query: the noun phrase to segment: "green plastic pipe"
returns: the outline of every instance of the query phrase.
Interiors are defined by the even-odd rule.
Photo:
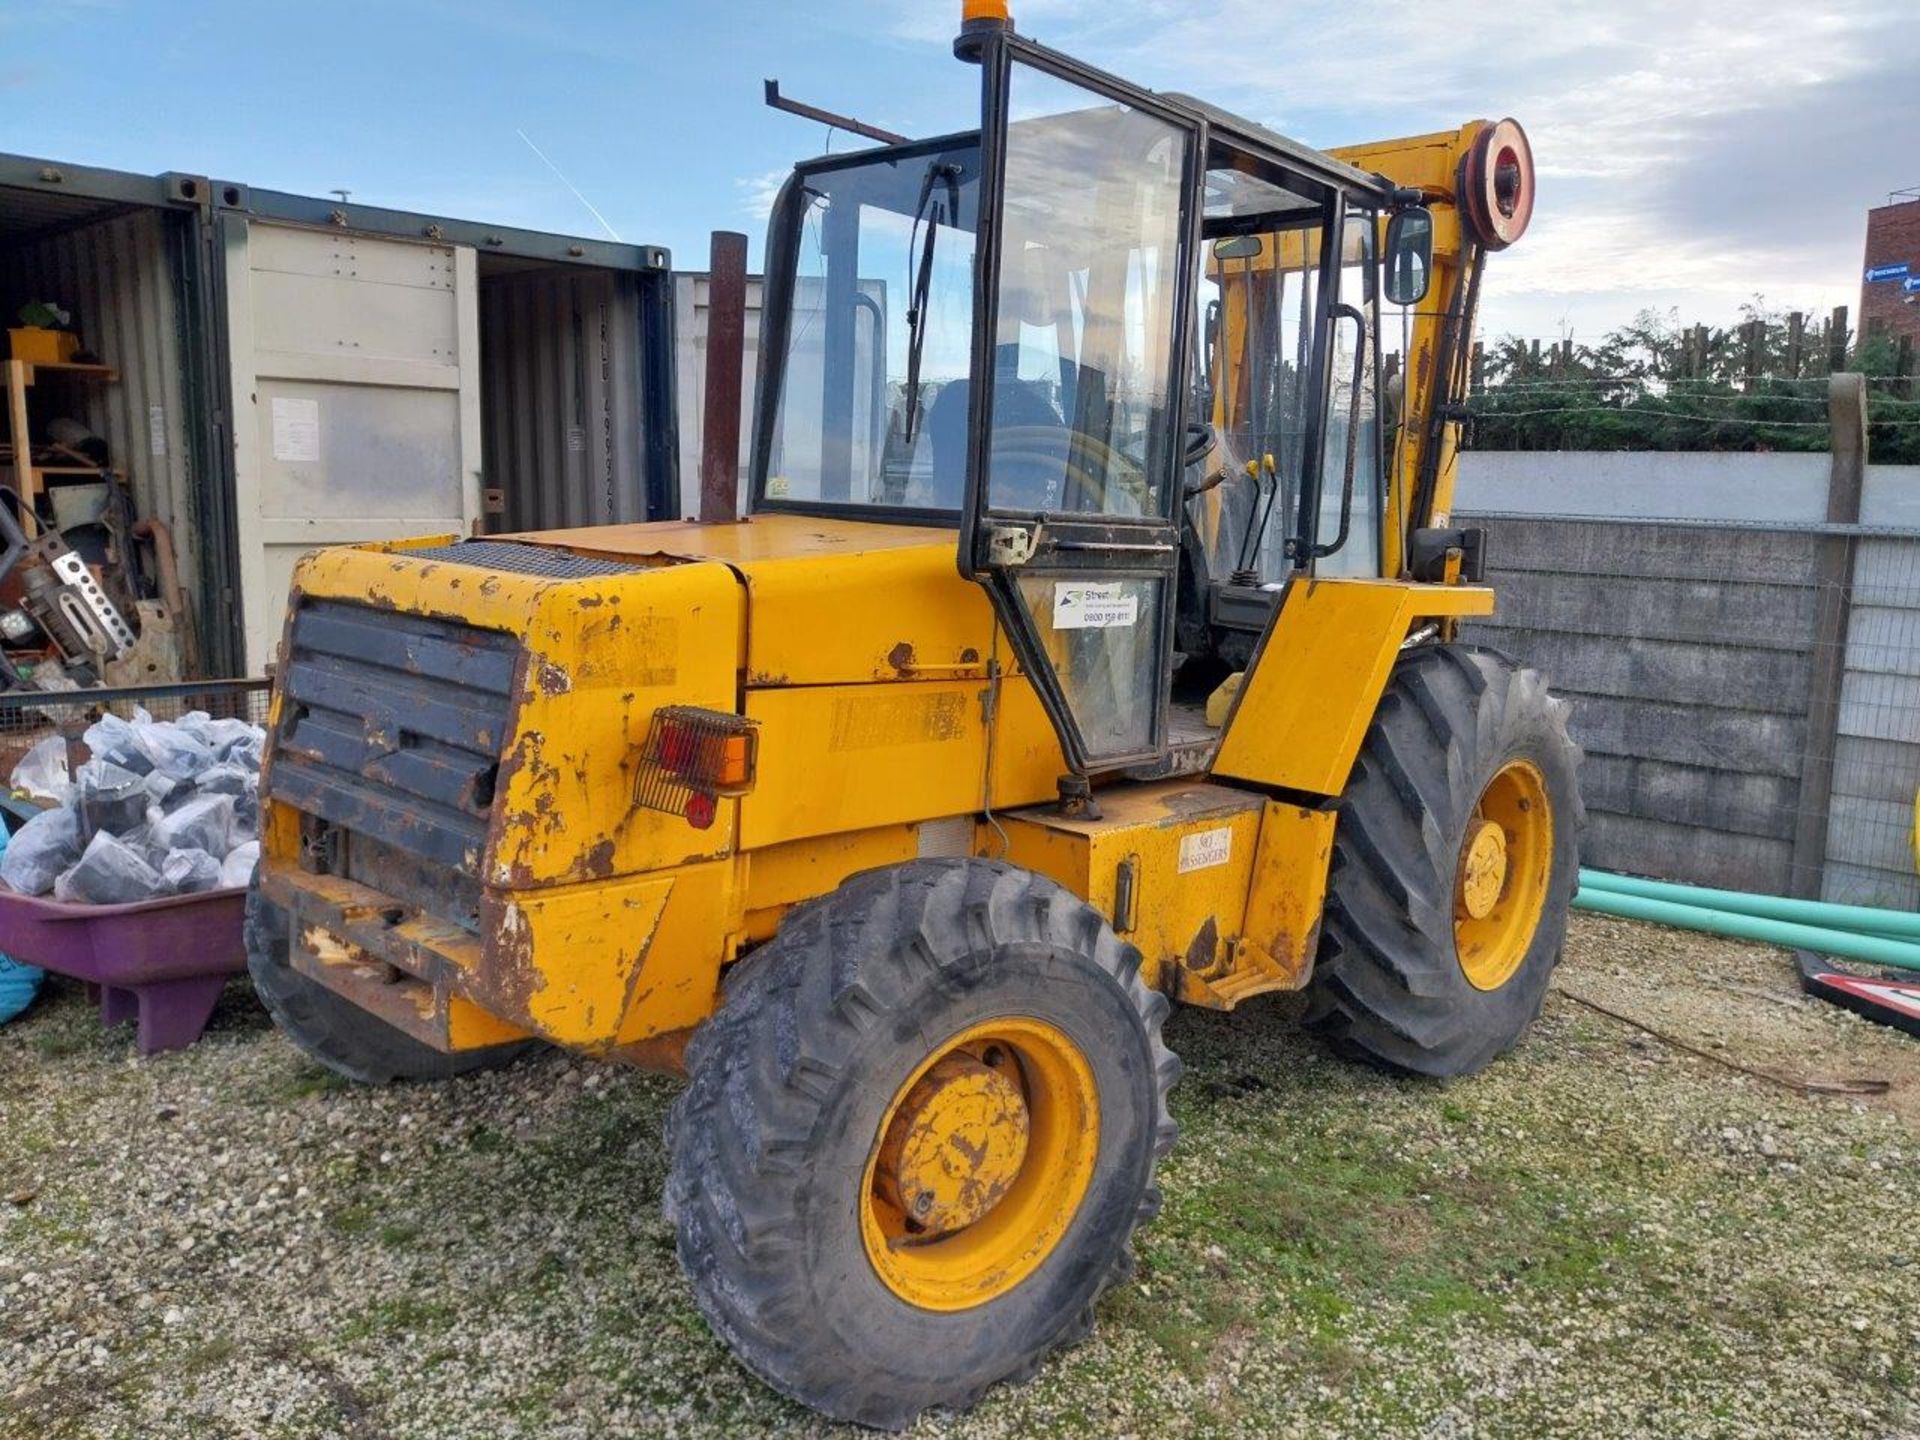
[[[1920,942],[1920,914],[1885,909],[1708,888],[1631,877],[1610,872],[1583,869],[1578,873],[1581,890],[1600,890],[1689,905],[1701,908],[1756,916],[1845,931],[1899,937]]]
[[[1573,907],[1619,917],[1653,922],[1688,930],[1801,949],[1904,970],[1920,971],[1920,946],[1885,936],[1865,935],[1764,917],[1704,908],[1610,890],[1583,888],[1573,901]]]

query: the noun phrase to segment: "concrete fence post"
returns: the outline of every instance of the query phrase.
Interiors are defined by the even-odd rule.
[[[1853,534],[1831,534],[1820,537],[1814,570],[1815,604],[1805,736],[1802,751],[1791,865],[1793,894],[1818,899],[1823,881],[1851,607],[1851,590],[1857,544]],[[1831,525],[1858,525],[1867,458],[1867,379],[1860,373],[1842,372],[1830,376],[1828,396],[1831,442],[1826,521]]]

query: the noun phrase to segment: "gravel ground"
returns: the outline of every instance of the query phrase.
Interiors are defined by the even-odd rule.
[[[1166,1211],[1142,1237],[1137,1281],[1105,1302],[1096,1338],[963,1417],[929,1416],[916,1435],[1680,1436],[1920,1436],[1920,1042],[1803,1000],[1783,954],[1581,915],[1545,1018],[1522,1048],[1479,1077],[1443,1086],[1390,1079],[1335,1062],[1295,1028],[1296,1001],[1255,1002],[1237,1015],[1177,1014],[1168,1035],[1189,1066],[1175,1099],[1183,1140],[1164,1168]],[[814,1434],[832,1429],[753,1383],[709,1336],[683,1293],[660,1205],[667,1080],[543,1055],[502,1074],[381,1092],[343,1089],[281,1039],[238,984],[202,1044],[176,1055],[140,1060],[126,1028],[103,1033],[77,989],[63,986],[0,1035],[0,1437],[397,1437]],[[1732,1060],[1807,1077],[1891,1080],[1880,1099],[1813,1097],[1686,1054],[1567,998],[1571,992]]]

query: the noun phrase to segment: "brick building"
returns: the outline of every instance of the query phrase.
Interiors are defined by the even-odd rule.
[[[1888,204],[1868,211],[1859,332],[1864,339],[1883,332],[1896,340],[1905,334],[1920,349],[1920,187],[1890,194]]]

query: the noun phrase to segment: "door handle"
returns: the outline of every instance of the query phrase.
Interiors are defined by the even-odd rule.
[[[1034,553],[1036,539],[1034,529],[1025,526],[995,525],[989,527],[987,534],[987,561],[990,567],[999,568],[1016,567],[1025,564]]]
[[[1350,304],[1339,302],[1332,306],[1330,312],[1335,321],[1351,320],[1357,329],[1343,472],[1341,509],[1338,529],[1333,540],[1327,543],[1316,543],[1312,551],[1314,559],[1332,555],[1343,547],[1349,536],[1357,453],[1360,407],[1368,353],[1368,327],[1364,313]]]

